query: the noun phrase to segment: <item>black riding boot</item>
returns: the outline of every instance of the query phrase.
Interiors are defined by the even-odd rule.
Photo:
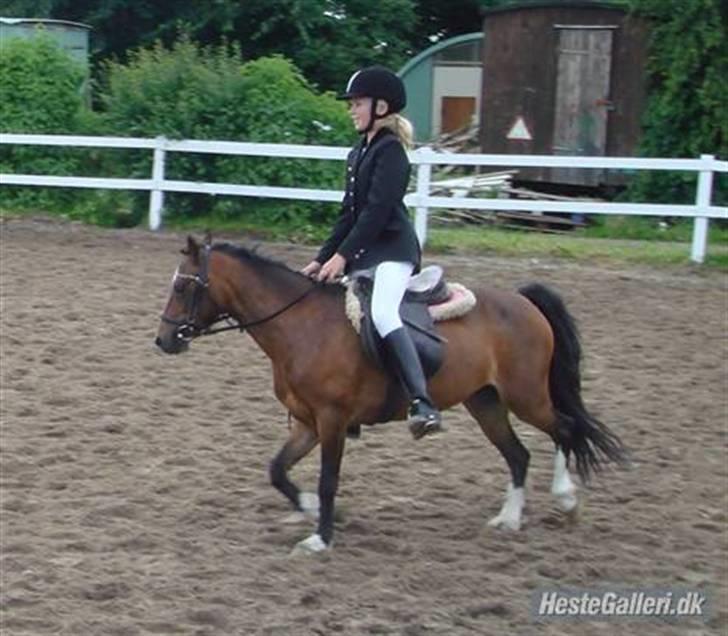
[[[409,410],[408,425],[415,439],[419,439],[425,435],[441,431],[441,416],[430,398],[427,390],[426,381],[419,357],[409,334],[403,326],[390,333],[384,338],[386,348],[397,375],[400,379],[411,401]]]

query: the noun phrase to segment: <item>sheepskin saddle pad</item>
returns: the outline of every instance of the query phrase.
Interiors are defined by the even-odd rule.
[[[438,332],[435,323],[458,318],[468,313],[477,303],[473,293],[461,284],[445,282],[442,268],[432,264],[410,279],[407,291],[400,307],[400,315],[414,342],[427,377],[434,375],[441,365],[444,358],[444,347],[446,340]],[[363,348],[374,364],[386,370],[390,369],[381,339],[374,327],[371,317],[371,299],[373,286],[374,270],[364,270],[351,273],[344,282],[346,289],[346,313],[353,327],[360,335]]]

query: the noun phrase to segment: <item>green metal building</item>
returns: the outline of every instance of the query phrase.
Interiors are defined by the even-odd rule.
[[[84,24],[62,20],[0,17],[0,47],[11,38],[33,38],[39,33],[45,33],[57,41],[61,47],[75,59],[86,67],[88,66],[89,50],[89,37],[91,26]]]
[[[408,94],[408,105],[405,114],[415,127],[415,137],[418,142],[426,142],[443,133],[450,132],[478,122],[482,89],[482,64],[483,32],[479,31],[454,37],[437,43],[420,53],[405,64],[398,72],[404,83]]]

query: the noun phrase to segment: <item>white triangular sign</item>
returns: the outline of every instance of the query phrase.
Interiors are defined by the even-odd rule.
[[[506,139],[517,140],[532,140],[531,134],[523,118],[519,116],[514,123],[509,132]]]

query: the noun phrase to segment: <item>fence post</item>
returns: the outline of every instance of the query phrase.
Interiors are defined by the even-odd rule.
[[[150,194],[149,215],[149,226],[151,230],[158,230],[161,224],[164,201],[163,183],[165,174],[165,150],[166,138],[162,136],[155,137],[156,144],[154,150],[152,176],[152,189]]]
[[[694,220],[693,236],[691,252],[691,260],[698,263],[703,263],[705,257],[709,222],[707,216],[696,216]],[[712,197],[713,172],[711,166],[711,169],[702,169],[699,173],[696,200],[696,212],[698,213],[711,205]],[[715,159],[714,155],[707,154],[703,154],[700,159],[705,163],[709,164]]]
[[[415,219],[415,229],[421,248],[425,245],[427,234],[428,207],[425,199],[429,196],[431,173],[431,163],[419,163],[417,174],[417,184],[416,188],[417,198],[417,203]],[[424,148],[417,152],[420,155],[427,151]]]

